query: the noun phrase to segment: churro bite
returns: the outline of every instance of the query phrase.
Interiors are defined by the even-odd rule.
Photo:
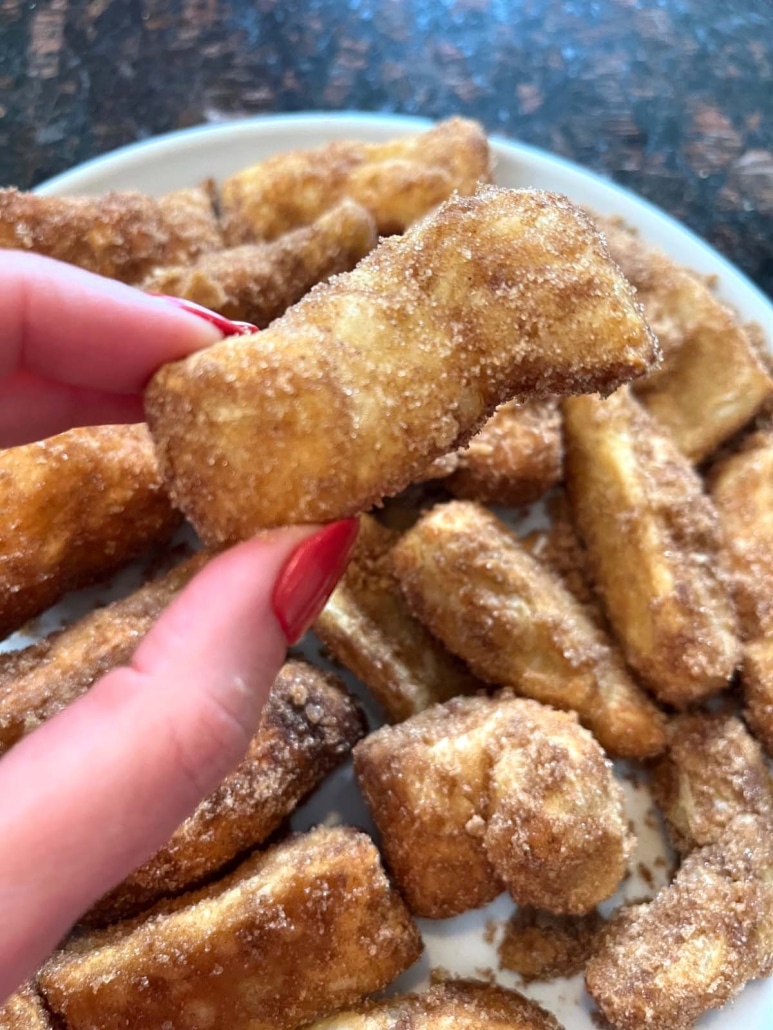
[[[26,648],[0,654],[0,755],[24,736],[55,715],[91,687],[98,678],[117,666],[128,662],[142,639],[164,609],[210,556],[201,553],[146,584],[127,597],[92,611],[61,631],[55,632]]]
[[[472,694],[484,685],[413,617],[404,598],[392,566],[392,550],[400,534],[383,526],[371,516],[360,517],[360,530],[356,546],[346,572],[314,626],[314,630],[336,659],[352,671],[376,697],[390,722],[398,722],[436,703],[461,694]]]
[[[597,222],[604,233],[612,256],[636,290],[649,323],[664,349],[664,366],[636,384],[639,400],[672,435],[680,450],[693,461],[701,461],[748,422],[773,393],[773,382],[759,357],[752,337],[733,312],[715,296],[705,279],[678,264],[657,249],[643,242],[617,219],[601,219]]]
[[[351,748],[366,732],[364,716],[337,678],[301,661],[289,661],[279,672],[262,712],[260,722],[244,759],[177,829],[166,846],[98,902],[85,918],[86,925],[98,926],[131,916],[164,897],[172,896],[197,885],[269,837],[304,797],[349,756]]]
[[[294,837],[248,859],[229,876],[197,892],[160,905],[143,916],[100,931],[73,937],[40,971],[37,982],[49,1006],[71,1030],[122,1030],[133,1025],[148,1030],[166,1030],[170,1027],[204,1030],[223,1025],[231,1030],[290,1030],[354,1003],[390,982],[416,959],[422,950],[419,934],[404,905],[384,875],[376,849],[366,835],[347,828],[320,829]]]
[[[602,629],[549,569],[530,556],[510,530],[486,509],[472,502],[459,501],[436,506],[402,537],[394,549],[395,569],[412,612],[483,680],[513,688],[518,693],[559,708],[573,710],[612,755],[647,758],[665,747],[664,716],[632,679],[621,656]]]
[[[54,1030],[54,1026],[35,988],[31,984],[27,984],[22,987],[6,1001],[4,1005],[0,1005],[0,1030]]]
[[[458,117],[436,124],[430,130],[383,143],[365,143],[354,141],[335,141],[313,149],[284,152],[237,173],[223,183],[220,198],[225,236],[230,246],[257,240],[272,240],[293,229],[308,225],[347,197],[371,212],[381,235],[400,233],[454,193],[471,194],[479,181],[489,182],[491,175],[488,143],[480,124]]]
[[[384,241],[353,270],[315,288],[262,333],[228,340],[159,370],[146,391],[146,411],[171,495],[209,544],[231,542],[272,526],[333,520],[360,512],[403,489],[441,455],[462,446],[499,404],[517,395],[532,396],[611,389],[645,371],[657,357],[657,347],[628,286],[606,254],[602,241],[584,215],[558,194],[484,186],[471,197],[454,196],[404,236]]]
[[[741,676],[744,704],[744,716],[747,723],[769,755],[773,757],[773,637],[765,637],[746,645]]]
[[[680,716],[668,723],[668,751],[656,760],[652,775],[652,794],[664,816],[672,843],[682,855],[697,847],[715,843],[735,816],[744,813],[758,814],[773,821],[773,780],[764,760],[759,744],[750,736],[740,719],[732,715],[697,712]]]
[[[0,451],[0,507],[4,513],[0,529],[0,639],[57,601],[66,591],[83,587],[103,578],[151,546],[165,541],[180,522],[180,515],[172,509],[160,477],[154,450],[144,424],[78,428],[43,441]]]
[[[711,471],[709,479],[711,495],[718,512],[723,531],[723,544],[728,563],[733,594],[744,638],[750,640],[773,632],[773,430],[769,428],[754,433],[745,439],[739,450],[717,462]]]
[[[514,400],[501,406],[472,439],[466,448],[458,453],[456,467],[444,484],[455,496],[485,503],[515,507],[533,502],[559,482],[562,475],[563,453],[560,410],[556,399],[549,398],[521,404]]]
[[[538,1005],[517,992],[496,985],[466,980],[452,980],[432,987],[424,993],[406,995],[364,1004],[313,1024],[307,1030],[452,1030],[558,1030],[562,1030],[556,1019]]]
[[[33,251],[133,285],[139,284],[156,266],[182,264],[196,260],[202,254],[222,247],[222,237],[213,208],[209,191],[206,186],[179,190],[158,198],[135,192],[119,192],[98,196],[68,197],[48,196],[9,189],[0,189],[0,247]]]
[[[505,696],[498,698],[459,698],[432,708],[396,726],[381,728],[355,747],[355,772],[378,828],[387,865],[414,914],[442,919],[485,904],[507,887],[516,902],[560,913],[583,914],[614,892],[623,877],[631,842],[623,809],[623,796],[601,747],[571,714],[558,712],[534,702]]]
[[[721,528],[715,507],[704,493],[701,480],[670,437],[624,388],[605,400],[589,396],[566,399],[564,405],[566,483],[574,521],[587,548],[591,572],[608,619],[624,651],[628,663],[660,701],[682,708],[726,688],[742,657],[737,620],[723,564]]]
[[[315,284],[354,267],[378,243],[375,223],[367,211],[352,201],[344,200],[308,226],[291,231],[269,243],[244,245],[204,254],[195,263],[156,268],[141,284],[146,291],[185,298],[216,311],[233,320],[247,321],[262,329],[298,300]]]
[[[723,1007],[737,995],[748,981],[773,973],[773,824],[761,816],[741,815],[729,825],[716,843],[693,851],[684,861],[671,885],[662,890],[651,903],[622,909],[610,924],[586,970],[586,986],[605,1018],[618,1030],[689,1030],[706,1011]]]

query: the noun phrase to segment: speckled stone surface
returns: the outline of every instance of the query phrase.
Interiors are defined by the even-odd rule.
[[[773,296],[773,0],[283,0],[0,0],[0,183],[28,188],[51,175],[116,146],[184,126],[258,113],[324,109],[359,109],[443,117],[456,112],[479,118],[489,130],[545,148],[608,175],[671,212],[725,253]]]

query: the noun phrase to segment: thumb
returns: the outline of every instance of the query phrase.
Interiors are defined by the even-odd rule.
[[[298,527],[270,533],[240,545],[210,562],[175,600],[144,639],[129,666],[112,670],[79,700],[14,747],[0,762],[0,926],[0,1000],[36,969],[77,918],[103,894],[161,847],[191,810],[239,762],[256,728],[260,710],[284,657],[287,642],[298,638],[316,615],[343,570],[357,532],[357,522],[349,519],[318,530]]]

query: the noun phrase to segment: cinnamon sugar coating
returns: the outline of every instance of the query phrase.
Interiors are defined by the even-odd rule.
[[[747,723],[769,755],[773,757],[773,637],[766,637],[754,641],[746,645],[741,676],[744,704],[744,716]]]
[[[485,186],[470,197],[454,197],[400,238],[385,240],[353,270],[317,287],[258,336],[232,338],[159,370],[146,391],[146,410],[170,493],[209,544],[231,542],[273,525],[328,521],[361,512],[408,485],[439,455],[462,446],[499,404],[513,397],[610,389],[643,372],[657,357],[656,345],[627,286],[585,216],[559,195]]]
[[[0,1030],[54,1030],[50,1017],[45,1009],[39,995],[32,984],[24,985],[4,1003],[0,1007]]]

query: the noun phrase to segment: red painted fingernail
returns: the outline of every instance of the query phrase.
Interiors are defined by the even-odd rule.
[[[358,534],[359,525],[357,519],[346,519],[325,527],[299,545],[286,564],[275,585],[272,597],[272,608],[289,644],[297,642],[314,621],[324,606],[344,571]]]
[[[180,309],[197,316],[211,324],[222,332],[224,336],[235,336],[250,335],[259,331],[257,327],[247,322],[233,321],[201,305],[183,298],[157,294],[151,294]]]

